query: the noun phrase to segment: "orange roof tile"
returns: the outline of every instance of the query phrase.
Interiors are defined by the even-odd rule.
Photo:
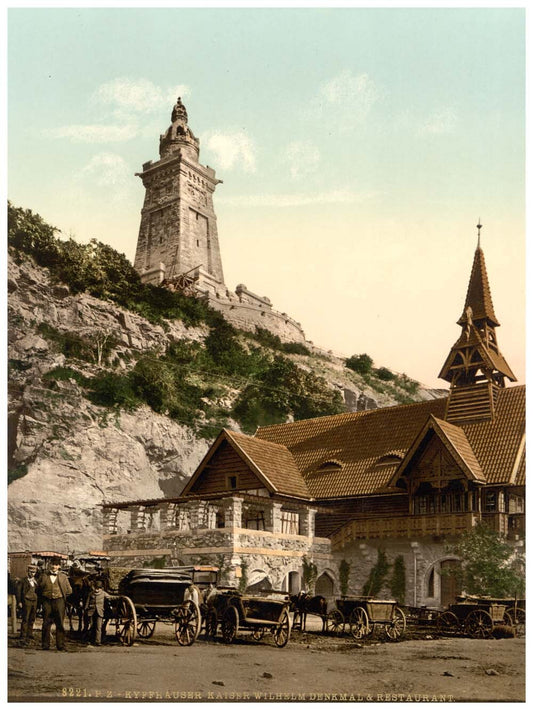
[[[319,499],[376,494],[382,492],[399,466],[389,462],[380,465],[379,460],[392,452],[406,454],[431,415],[436,418],[450,445],[470,468],[477,479],[492,484],[512,482],[514,472],[517,485],[522,475],[522,467],[517,469],[525,427],[525,385],[500,390],[496,402],[494,419],[460,426],[443,422],[447,398],[406,405],[331,416],[260,428],[256,433],[256,438],[285,446],[291,452],[312,496]],[[320,470],[321,465],[329,461],[335,461],[341,465]]]
[[[284,446],[279,444],[238,433],[225,430],[228,436],[271,485],[273,491],[285,495],[306,498],[310,497],[309,491],[290,451]]]

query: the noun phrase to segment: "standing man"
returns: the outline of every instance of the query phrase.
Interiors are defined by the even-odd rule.
[[[66,605],[66,597],[73,592],[66,575],[60,571],[60,558],[53,558],[50,563],[50,568],[42,574],[39,584],[39,590],[42,600],[43,612],[42,645],[43,650],[50,650],[51,626],[55,623],[56,631],[56,645],[58,651],[66,651],[65,640],[64,618]]]
[[[118,597],[107,593],[103,588],[103,583],[100,579],[94,582],[94,586],[88,597],[86,607],[86,617],[90,631],[90,635],[95,646],[102,646],[102,633],[103,623],[105,616],[105,599],[117,599]]]
[[[17,597],[18,607],[22,609],[22,622],[20,636],[23,645],[28,645],[33,638],[33,629],[36,616],[38,601],[38,596],[37,591],[38,587],[36,578],[37,566],[30,563],[27,569],[27,575],[20,582],[17,586]]]

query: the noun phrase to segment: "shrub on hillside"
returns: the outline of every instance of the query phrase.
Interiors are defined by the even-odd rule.
[[[375,374],[380,380],[385,381],[391,381],[395,379],[395,375],[387,368],[385,367],[381,367],[375,370]]]
[[[373,365],[373,361],[371,357],[366,354],[361,354],[359,355],[354,355],[346,359],[345,363],[346,367],[361,375],[365,375],[370,373],[372,369]]]

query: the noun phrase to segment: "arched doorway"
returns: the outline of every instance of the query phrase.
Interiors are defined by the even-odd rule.
[[[272,584],[265,571],[256,569],[251,572],[248,579],[248,584],[246,588],[246,592],[250,592],[266,590],[272,590]]]
[[[327,597],[333,596],[334,592],[334,582],[332,577],[328,572],[324,572],[317,578],[315,586],[315,594]]]
[[[447,559],[440,562],[440,603],[442,607],[446,607],[455,601],[457,596],[461,591],[458,584],[456,575],[453,573],[459,568],[459,561],[456,559]]]

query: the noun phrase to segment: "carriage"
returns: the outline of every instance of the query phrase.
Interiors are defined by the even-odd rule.
[[[406,628],[406,619],[403,611],[395,600],[385,600],[362,597],[343,597],[336,600],[336,609],[330,612],[327,619],[327,628],[332,633],[340,635],[346,630],[347,625],[351,635],[356,639],[362,639],[373,634],[376,628],[380,626],[384,628],[386,636],[392,640],[397,640],[402,636]]]
[[[222,638],[225,643],[232,643],[240,632],[248,633],[253,639],[259,642],[269,630],[277,647],[283,647],[288,643],[291,631],[291,626],[289,614],[289,598],[285,592],[267,591],[250,594],[242,593],[232,588],[220,588],[208,598],[208,609],[206,615],[206,635],[211,638],[216,638],[219,625],[221,629]]]
[[[437,632],[445,634],[456,634],[461,633],[473,638],[488,638],[492,636],[496,627],[504,625],[513,627],[516,635],[521,637],[525,630],[525,600],[499,599],[488,597],[462,596],[457,598],[455,603],[449,605],[448,609],[438,616],[436,622]]]
[[[179,644],[185,646],[192,645],[200,633],[203,605],[202,590],[216,583],[218,568],[207,566],[191,566],[165,569],[133,569],[120,581],[118,601],[111,610],[110,619],[119,625],[117,634],[123,643],[131,646],[137,634],[140,639],[148,639],[154,634],[157,622],[173,624],[176,639]]]

